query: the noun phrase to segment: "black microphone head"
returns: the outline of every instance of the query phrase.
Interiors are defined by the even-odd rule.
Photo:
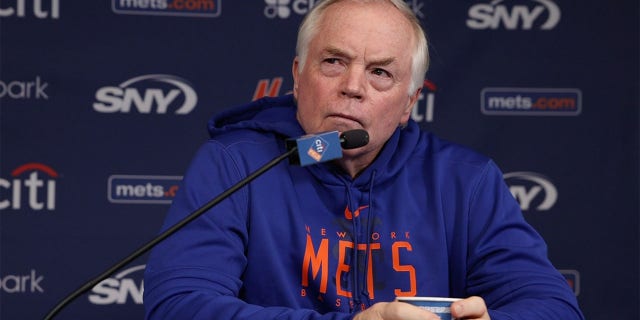
[[[357,148],[362,147],[368,144],[369,140],[369,136],[367,131],[362,129],[353,129],[355,130],[344,131],[340,136],[341,147],[344,149],[353,149]]]

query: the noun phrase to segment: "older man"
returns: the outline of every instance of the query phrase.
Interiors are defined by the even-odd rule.
[[[462,319],[583,319],[574,297],[565,282],[546,257],[546,246],[538,234],[526,223],[494,162],[465,148],[441,140],[419,128],[409,117],[419,95],[428,61],[426,39],[418,21],[402,0],[330,0],[319,3],[307,16],[299,31],[297,55],[293,62],[294,96],[262,99],[215,116],[209,123],[211,138],[198,152],[170,209],[165,229],[284,151],[286,138],[311,133],[365,129],[371,141],[363,147],[345,151],[342,158],[332,163],[301,167],[281,163],[158,246],[148,262],[145,280],[145,302],[148,318],[185,319],[438,319],[436,314],[393,299],[405,296],[463,297],[451,306],[453,316]]]

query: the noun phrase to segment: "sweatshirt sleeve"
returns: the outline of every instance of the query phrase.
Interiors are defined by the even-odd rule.
[[[329,320],[350,319],[352,315],[340,313],[321,314],[313,310],[278,307],[265,307],[248,304],[239,298],[242,286],[241,276],[247,264],[245,253],[248,244],[247,227],[247,188],[243,188],[156,246],[152,251],[146,267],[144,285],[145,319],[324,319]],[[199,150],[185,175],[181,186],[169,210],[163,230],[172,226],[243,178],[234,160],[218,142],[210,141]]]
[[[548,259],[546,245],[541,237],[524,219],[518,203],[510,193],[503,179],[502,174],[493,162],[489,161],[472,195],[469,216],[468,239],[469,243],[467,283],[467,291],[472,295],[478,295],[485,299],[492,320],[563,320],[584,319],[578,307],[576,299],[565,280]]]

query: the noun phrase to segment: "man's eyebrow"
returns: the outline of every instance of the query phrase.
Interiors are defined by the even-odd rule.
[[[353,55],[350,54],[343,50],[336,47],[331,46],[324,49],[325,54],[336,56],[338,56],[348,58],[353,58]],[[396,61],[396,58],[392,57],[387,57],[389,58],[384,58],[368,61],[367,64],[377,66],[387,66],[391,64]]]
[[[387,66],[391,64],[396,61],[396,59],[392,57],[388,57],[390,58],[384,58],[376,60],[371,61],[368,63],[369,65],[382,66]]]
[[[324,51],[326,54],[339,56],[346,57],[351,57],[353,56],[342,50],[336,47],[331,46],[326,48],[325,47]]]

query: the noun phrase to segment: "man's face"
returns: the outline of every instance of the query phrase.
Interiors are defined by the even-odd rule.
[[[413,52],[414,42],[410,25],[397,9],[388,3],[375,3],[365,4],[346,1],[330,6],[326,10],[318,31],[310,42],[303,70],[300,71],[298,57],[293,62],[294,94],[298,103],[298,120],[306,133],[314,133],[337,130],[364,129],[369,132],[370,142],[365,147],[345,152],[345,157],[355,157],[363,155],[371,160],[375,157],[397,127],[408,120],[412,108],[420,92],[408,93],[411,79],[411,56]]]

